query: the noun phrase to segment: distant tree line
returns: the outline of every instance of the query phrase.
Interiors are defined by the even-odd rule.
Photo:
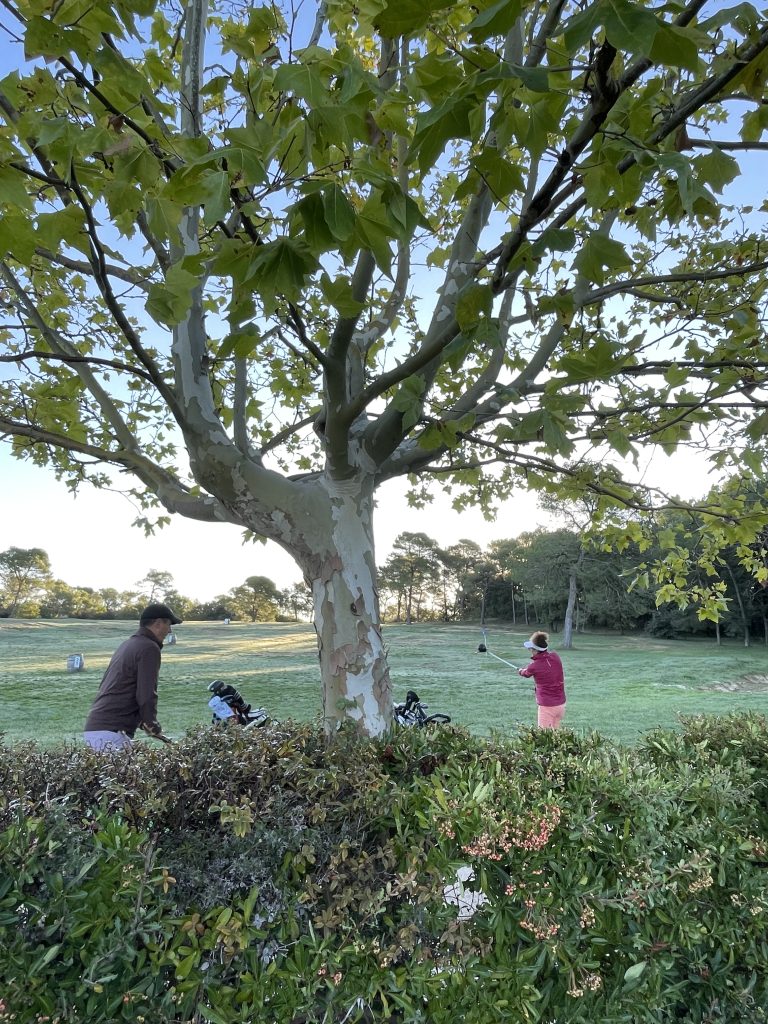
[[[582,498],[578,503],[544,500],[543,504],[572,525],[552,530],[539,529],[483,546],[469,538],[445,548],[426,533],[400,532],[377,577],[384,621],[409,623],[428,621],[503,621],[523,628],[544,627],[564,634],[560,646],[571,647],[573,634],[589,630],[642,631],[664,638],[693,636],[740,637],[746,646],[758,638],[768,645],[768,573],[764,547],[756,551],[752,573],[744,567],[743,550],[723,548],[702,573],[698,589],[716,595],[716,612],[681,596],[669,580],[691,570],[680,552],[690,549],[699,529],[691,511],[668,511],[634,535],[629,523],[622,542],[602,543],[586,534],[595,512]],[[153,600],[166,601],[183,619],[259,621],[294,620],[311,617],[312,597],[305,583],[296,583],[282,591],[265,576],[250,576],[228,592],[201,603],[179,593],[169,572],[151,570],[129,591],[72,586],[53,577],[45,550],[12,548],[0,553],[0,615],[51,618],[136,618],[144,605]]]
[[[152,569],[130,590],[74,586],[54,577],[47,552],[40,548],[27,549],[12,547],[0,553],[0,616],[34,618],[135,619],[149,602],[158,601],[168,603],[183,620],[208,620],[275,621],[281,619],[297,620],[311,614],[311,595],[303,584],[295,584],[281,591],[268,576],[250,576],[226,593],[202,602],[183,596],[176,587],[171,573]]]
[[[515,538],[491,542],[485,549],[471,539],[443,548],[425,533],[400,533],[378,576],[385,619],[399,622],[500,620],[523,628],[542,627],[564,633],[562,646],[571,647],[573,633],[589,630],[640,631],[667,638],[691,636],[740,637],[746,646],[758,638],[768,645],[768,590],[765,583],[743,569],[736,552],[726,551],[705,582],[719,594],[719,607],[715,619],[703,617],[701,605],[664,600],[663,578],[675,549],[673,525],[667,516],[654,543],[627,542],[622,549],[585,540],[582,532],[566,528],[525,532]]]

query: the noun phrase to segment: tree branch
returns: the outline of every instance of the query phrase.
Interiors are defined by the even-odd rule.
[[[182,418],[182,413],[175,395],[163,379],[158,367],[143,346],[135,330],[126,316],[113,291],[109,280],[105,255],[100,242],[92,209],[77,181],[73,167],[71,182],[71,186],[86,217],[91,253],[90,261],[98,288],[108,307],[118,327],[134,353],[145,368],[155,387],[168,405],[179,423]]]
[[[135,439],[113,401],[92,373],[88,362],[78,359],[81,355],[71,342],[46,323],[35,304],[9,266],[4,261],[0,263],[0,274],[8,286],[14,293],[30,321],[46,340],[54,353],[71,360],[73,370],[96,401],[105,419],[111,427],[121,445],[128,450],[137,450],[137,444]]]
[[[723,270],[680,272],[663,275],[639,277],[614,282],[587,294],[582,302],[583,306],[592,305],[612,296],[633,289],[665,284],[715,281],[739,277],[744,278],[752,274],[759,274],[768,268],[768,260]],[[674,301],[668,298],[663,301]]]
[[[120,467],[136,475],[159,500],[168,511],[206,522],[229,522],[241,526],[247,525],[232,515],[212,496],[203,497],[192,494],[169,473],[150,460],[134,452],[120,450],[111,452],[95,446],[76,441],[70,436],[19,422],[0,414],[0,434],[29,438],[32,443],[50,445],[56,448],[90,457],[97,462]]]
[[[69,364],[85,363],[96,366],[102,366],[139,377],[153,384],[152,378],[144,371],[136,367],[119,361],[99,358],[87,355],[58,353],[49,351],[33,349],[8,355],[0,356],[0,362],[19,362],[34,359],[50,361],[59,361]]]
[[[35,248],[35,254],[51,263],[58,265],[82,274],[95,277],[91,262],[76,260],[59,253],[55,253],[43,248]],[[149,284],[138,276],[136,271],[105,263],[106,273],[111,277],[122,280],[136,287],[145,292],[149,292]]]
[[[704,148],[717,149],[725,151],[763,151],[768,150],[768,141],[754,141],[750,142],[740,141],[711,140],[703,138],[696,138],[688,136],[686,140],[686,146],[694,148]]]

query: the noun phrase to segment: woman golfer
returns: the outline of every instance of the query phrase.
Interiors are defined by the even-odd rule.
[[[566,700],[564,684],[564,673],[561,659],[556,653],[549,650],[549,635],[545,632],[537,630],[523,646],[531,650],[531,660],[528,665],[518,670],[520,676],[534,679],[536,698],[538,709],[538,727],[543,728],[558,729],[564,716]]]

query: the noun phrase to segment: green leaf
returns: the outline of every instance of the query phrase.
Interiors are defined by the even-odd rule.
[[[699,66],[699,47],[707,45],[707,37],[702,34],[686,28],[664,23],[658,23],[656,33],[648,53],[649,57],[656,63],[673,67],[682,67],[695,73]]]
[[[417,128],[406,159],[410,163],[418,156],[419,169],[423,175],[433,167],[449,140],[456,138],[472,139],[471,115],[477,111],[477,99],[471,95],[459,95],[448,98],[437,107],[419,116],[417,120]]]
[[[557,369],[567,374],[569,381],[591,381],[610,378],[625,361],[617,352],[613,345],[605,337],[598,337],[590,348],[578,353],[571,353],[560,358],[557,362]]]
[[[345,318],[357,318],[365,305],[354,298],[351,285],[347,277],[338,276],[332,281],[327,274],[323,274],[321,280],[321,287],[324,295],[330,304]]]
[[[12,208],[32,210],[33,202],[25,187],[25,175],[11,167],[0,165],[0,204]]]
[[[696,158],[693,163],[699,178],[711,186],[716,192],[721,193],[725,187],[738,177],[740,170],[738,161],[733,157],[725,153],[717,147],[713,147],[710,153]]]
[[[631,984],[637,982],[647,967],[646,961],[642,961],[633,965],[625,971],[624,980],[625,985]]]
[[[238,358],[246,358],[252,354],[261,339],[261,333],[254,324],[247,324],[240,330],[231,332],[222,340],[217,353],[220,358],[226,358],[232,355]]]
[[[200,200],[204,206],[204,223],[209,227],[226,218],[232,205],[230,193],[230,183],[228,174],[224,171],[211,171],[204,175],[200,183]]]
[[[36,246],[38,243],[28,216],[8,209],[0,217],[0,258],[11,257],[23,265],[29,265],[32,260]]]
[[[428,52],[413,66],[412,78],[414,86],[419,93],[423,93],[431,105],[439,102],[460,87],[465,80],[463,71],[455,56],[445,53]]]
[[[24,38],[24,52],[26,60],[33,60],[36,56],[53,59],[71,54],[73,51],[81,55],[89,52],[92,48],[88,36],[78,29],[60,26],[42,17],[32,16],[27,20]]]
[[[681,367],[676,364],[672,364],[665,372],[665,379],[673,388],[678,386],[687,380],[689,373],[688,369]]]
[[[320,194],[315,193],[305,197],[295,206],[293,220],[296,224],[296,229],[300,231],[303,225],[304,239],[312,254],[317,256],[336,247],[337,241],[330,231],[326,221],[323,201]]]
[[[492,294],[490,285],[482,285],[472,281],[461,290],[456,305],[456,320],[463,333],[470,333],[483,317],[490,315],[492,303]]]
[[[277,307],[277,298],[281,296],[291,301],[297,301],[300,297],[307,275],[313,270],[316,264],[310,253],[301,241],[288,238],[282,238],[258,247],[249,267],[248,277],[256,277],[258,289],[267,308],[273,312]]]
[[[597,284],[603,284],[610,273],[625,270],[632,266],[632,262],[624,247],[621,243],[598,232],[593,232],[586,240],[581,250],[574,260],[574,267],[590,282]]]
[[[228,148],[218,151],[219,157],[226,157],[229,172],[242,174],[244,184],[264,184],[268,179],[261,155],[270,142],[271,134],[260,123],[248,128],[229,129],[226,133],[226,137],[230,144]]]
[[[508,64],[505,68],[505,76],[519,79],[525,87],[536,93],[549,93],[550,89],[549,80],[549,73],[546,67],[528,67],[523,65],[513,64]]]
[[[231,1017],[228,1013],[226,1016],[212,1007],[201,1004],[196,1009],[204,1019],[212,1024],[231,1024]]]
[[[149,196],[147,200],[147,211],[149,226],[154,235],[163,240],[175,240],[178,234],[177,230],[181,220],[182,208],[179,204],[163,197],[155,197]]]
[[[304,99],[312,106],[318,106],[329,102],[329,92],[322,78],[314,68],[303,64],[282,64],[275,73],[274,82],[274,88],[279,91],[293,94]]]
[[[506,35],[520,16],[522,9],[522,0],[496,0],[498,1],[485,9],[466,27],[474,43],[482,42],[492,36]]]
[[[487,149],[472,160],[473,165],[485,181],[494,197],[498,199],[502,199],[517,191],[522,191],[525,186],[523,175],[517,164],[504,157],[495,149]]]
[[[394,38],[415,33],[426,26],[434,13],[452,6],[455,0],[390,0],[374,20],[374,27],[385,37]]]
[[[196,276],[183,268],[181,262],[175,264],[168,270],[163,284],[152,284],[146,306],[147,311],[154,320],[172,327],[181,323],[191,307],[193,290],[198,286],[199,282]]]
[[[404,380],[392,402],[393,407],[404,414],[402,424],[403,430],[408,430],[416,424],[421,416],[423,395],[426,387],[426,382],[424,377],[420,375],[413,375]]]
[[[323,209],[327,226],[334,237],[342,242],[350,238],[354,231],[355,223],[355,211],[342,189],[336,183],[323,190],[322,197]]]
[[[669,528],[659,530],[656,535],[657,542],[662,550],[671,550],[676,546],[677,540],[674,530]]]
[[[194,952],[183,959],[177,964],[175,974],[177,979],[182,980],[186,979],[199,961],[199,952]]]
[[[603,6],[605,13],[604,24],[607,38],[618,49],[635,54],[650,54],[660,22],[651,12],[627,0],[612,0]]]
[[[380,269],[389,275],[391,265],[392,255],[390,247],[391,241],[396,233],[388,213],[378,196],[374,195],[367,202],[357,217],[356,228],[356,233],[363,247],[369,249],[373,254]]]
[[[382,194],[382,201],[388,212],[394,236],[406,240],[411,238],[418,226],[432,231],[431,225],[422,213],[418,205],[411,196],[404,193],[399,186],[394,183],[388,183]]]
[[[603,9],[600,3],[589,4],[586,10],[569,19],[565,26],[564,35],[565,46],[569,54],[575,54],[588,42],[595,37],[598,29],[602,23]]]

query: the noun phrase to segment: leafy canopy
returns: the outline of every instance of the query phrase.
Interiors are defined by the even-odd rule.
[[[765,149],[768,33],[754,5],[709,2],[464,0],[329,0],[311,13],[277,6],[188,5],[186,17],[162,1],[40,4],[21,0],[8,5],[25,52],[0,82],[0,272],[2,278],[0,426],[20,456],[51,466],[74,486],[83,478],[104,485],[109,466],[133,473],[141,501],[200,518],[227,519],[269,536],[274,507],[287,508],[297,482],[411,476],[417,503],[433,471],[452,491],[457,507],[475,501],[487,508],[521,484],[598,495],[597,517],[621,502],[648,507],[655,495],[624,483],[612,463],[631,462],[650,444],[667,452],[687,443],[708,451],[713,468],[762,475],[766,455],[765,206],[751,208],[742,181],[752,150]],[[232,480],[234,465],[245,465],[253,502],[246,507]],[[755,538],[765,521],[762,505],[737,523]],[[288,489],[265,492],[264,470],[287,475]],[[736,503],[717,511],[726,527],[741,515]]]

